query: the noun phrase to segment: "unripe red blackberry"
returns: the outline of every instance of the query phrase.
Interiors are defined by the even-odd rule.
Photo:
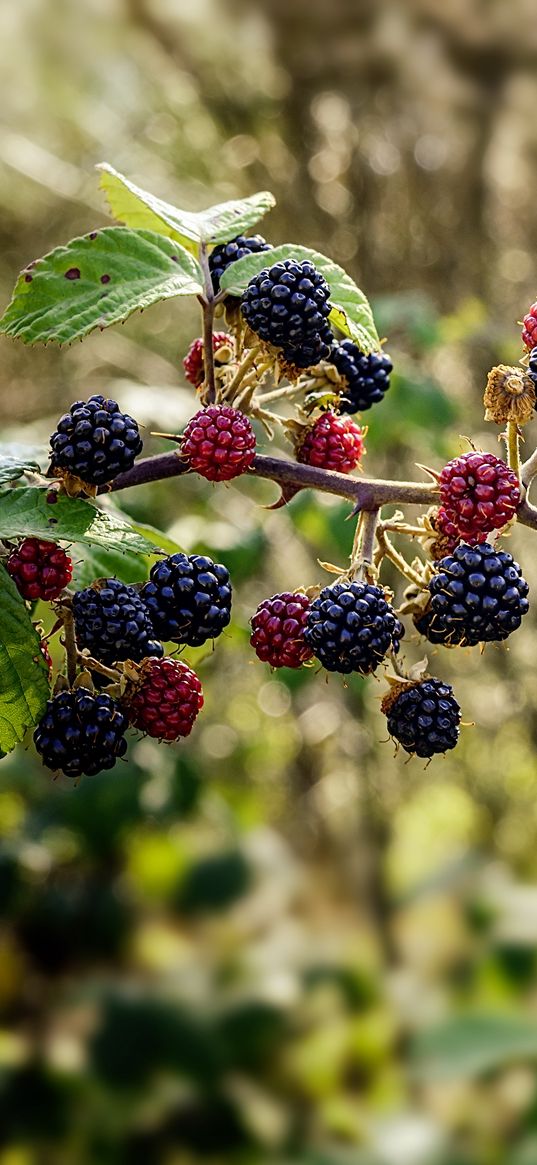
[[[166,657],[164,659],[148,658],[141,665],[132,695],[127,697],[126,703],[129,719],[132,725],[152,737],[168,741],[174,741],[189,735],[195,720],[204,703],[201,683],[196,673],[182,661]]]
[[[305,638],[317,659],[328,670],[345,674],[355,671],[365,675],[374,672],[390,649],[398,653],[400,640],[404,634],[404,628],[387,600],[381,587],[361,581],[346,582],[339,581],[324,588],[313,601],[308,614]]]
[[[490,453],[472,451],[450,461],[442,471],[439,482],[441,502],[447,518],[452,521],[466,541],[471,541],[474,535],[503,527],[513,518],[520,500],[520,486],[517,476],[504,461]]]
[[[343,473],[349,473],[358,465],[364,450],[362,431],[351,416],[339,416],[330,410],[320,415],[306,431],[299,441],[296,452],[297,460],[301,463]]]
[[[50,438],[51,450],[51,465],[54,472],[66,472],[93,486],[103,485],[110,482],[121,473],[131,469],[143,446],[136,420],[129,415],[121,412],[116,401],[105,398],[101,395],[92,395],[87,402],[76,401],[58,423],[57,429]]]
[[[259,659],[274,668],[285,667],[298,668],[314,654],[305,641],[304,635],[310,603],[309,597],[300,592],[284,592],[263,600],[251,619],[252,633],[250,641]]]
[[[45,766],[54,771],[62,771],[67,777],[76,778],[83,774],[94,775],[103,770],[112,768],[118,758],[123,756],[128,746],[124,738],[128,720],[116,701],[106,693],[94,694],[84,687],[78,687],[71,691],[61,691],[48,701],[45,712],[34,732],[34,742]]]
[[[523,319],[522,340],[527,349],[531,351],[537,344],[537,303],[533,303],[526,314]]]
[[[186,379],[196,388],[200,387],[203,382],[205,375],[203,349],[204,341],[201,337],[194,340],[191,344],[183,362]],[[215,363],[218,363],[216,353],[222,348],[234,350],[234,342],[231,336],[223,332],[214,332],[213,337],[213,349],[215,356]]]
[[[31,601],[43,600],[54,601],[71,580],[73,569],[72,560],[62,548],[55,543],[32,537],[23,540],[10,555],[5,566],[24,599]]]
[[[192,417],[185,429],[181,443],[181,450],[191,469],[210,481],[221,481],[230,480],[246,472],[252,464],[256,450],[256,440],[254,431],[248,417],[243,413],[229,406],[215,404],[202,409]]]
[[[425,758],[453,749],[458,741],[461,712],[450,685],[438,679],[430,677],[412,684],[404,683],[395,686],[384,699],[381,708],[386,715],[389,734],[410,754]]]

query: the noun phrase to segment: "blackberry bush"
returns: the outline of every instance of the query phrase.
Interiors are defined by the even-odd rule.
[[[269,666],[296,669],[309,661],[341,675],[385,673],[390,688],[384,703],[390,733],[408,753],[427,758],[455,747],[461,715],[450,686],[399,654],[405,620],[438,649],[504,640],[519,628],[530,604],[521,569],[500,541],[515,523],[537,530],[537,510],[528,494],[537,472],[537,449],[520,466],[521,429],[534,419],[537,396],[537,305],[525,314],[519,364],[494,366],[487,375],[484,396],[485,420],[499,427],[488,451],[471,450],[428,472],[432,480],[391,481],[349,476],[361,460],[365,435],[352,416],[370,409],[376,445],[384,438],[377,408],[391,385],[392,360],[384,353],[367,298],[343,269],[323,254],[293,243],[272,244],[251,231],[275,201],[265,192],[193,213],[174,208],[172,229],[161,219],[158,232],[139,228],[140,217],[155,200],[113,171],[123,224],[93,231],[27,265],[0,323],[0,331],[24,341],[67,344],[122,320],[155,300],[192,295],[201,304],[201,332],[184,357],[184,374],[199,398],[182,433],[152,434],[172,444],[141,460],[140,424],[105,394],[75,401],[58,422],[50,439],[50,466],[35,464],[35,451],[15,446],[0,459],[5,538],[0,547],[0,640],[3,682],[0,686],[0,751],[8,753],[30,728],[45,766],[73,777],[111,767],[126,750],[126,724],[168,743],[188,735],[203,703],[201,680],[177,654],[177,647],[198,648],[217,640],[231,620],[232,587],[228,568],[205,554],[174,551],[166,534],[133,524],[102,494],[191,474],[204,481],[232,483],[222,501],[236,514],[247,504],[250,478],[265,478],[280,486],[277,510],[306,488],[343,498],[356,525],[349,563],[319,566],[337,578],[302,579],[262,602],[251,619],[251,648]],[[48,645],[56,635],[63,649],[53,688]],[[178,511],[192,494],[173,483]],[[281,453],[284,437],[294,442],[296,460]],[[277,572],[298,567],[283,556]],[[257,448],[252,421],[267,444]],[[233,478],[248,474],[233,497]],[[505,461],[497,455],[496,435],[503,441]],[[394,596],[384,589],[386,563]],[[41,602],[36,624],[29,603]],[[270,441],[277,441],[279,455],[270,456]],[[224,313],[229,331],[216,330]],[[395,579],[405,579],[400,598]],[[411,653],[418,635],[406,639]],[[165,657],[162,642],[175,645]],[[211,682],[219,682],[216,660]]]

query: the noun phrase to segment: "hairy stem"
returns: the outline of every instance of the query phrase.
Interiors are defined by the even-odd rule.
[[[206,403],[214,403],[216,396],[213,339],[214,305],[214,292],[208,260],[207,247],[205,243],[200,244],[200,264],[202,269],[204,281],[204,296],[201,300],[203,315],[203,354],[206,390],[205,395]]]

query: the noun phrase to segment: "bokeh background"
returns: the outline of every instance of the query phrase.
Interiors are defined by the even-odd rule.
[[[508,647],[430,654],[430,668],[454,683],[467,722],[457,751],[424,766],[393,755],[378,708],[384,684],[304,672],[273,675],[248,652],[248,618],[260,599],[276,590],[319,581],[318,559],[343,562],[353,539],[344,504],[303,494],[284,510],[269,512],[277,490],[261,481],[218,488],[189,479],[124,493],[118,501],[133,519],[156,523],[189,552],[206,549],[231,567],[236,589],[233,626],[211,652],[189,653],[204,682],[207,705],[190,740],[176,749],[133,739],[129,763],[75,787],[50,780],[27,749],[0,763],[0,1165],[504,1165],[534,1165],[537,1160],[537,765],[537,629],[533,613]],[[20,0],[0,6],[2,97],[0,116],[0,292],[5,304],[19,269],[31,259],[106,220],[92,166],[104,159],[153,192],[190,209],[269,187],[279,201],[262,228],[271,242],[296,241],[321,249],[346,266],[371,298],[397,372],[388,397],[369,417],[367,472],[379,475],[418,475],[415,461],[439,467],[465,446],[459,433],[494,452],[498,433],[482,421],[481,396],[489,367],[521,357],[518,321],[536,294],[537,28],[533,0],[393,0]],[[0,381],[2,440],[42,444],[63,407],[94,390],[116,397],[150,429],[177,429],[194,409],[180,360],[199,326],[194,306],[177,300],[63,351],[1,344]],[[535,588],[537,568],[532,532],[522,531],[509,540]],[[424,647],[408,635],[406,658],[418,660]]]

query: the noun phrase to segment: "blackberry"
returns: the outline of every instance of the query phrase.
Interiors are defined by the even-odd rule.
[[[195,388],[199,388],[203,383],[205,375],[203,347],[203,338],[196,338],[191,344],[183,362],[183,366],[186,378]],[[214,332],[213,337],[213,349],[215,360],[215,367],[227,364],[235,349],[234,341],[231,336],[223,332]],[[222,360],[218,360],[218,352],[222,352]]]
[[[328,284],[310,261],[297,262],[293,259],[284,260],[264,269],[251,280],[242,296],[241,309],[244,319],[254,333],[261,339],[282,350],[284,360],[292,365],[308,368],[310,359],[318,363],[319,354],[327,344],[327,321],[331,309]]]
[[[458,645],[474,646],[481,642],[504,640],[519,627],[522,619],[529,609],[527,584],[522,576],[520,567],[508,552],[496,549],[488,543],[473,546],[463,543],[437,564],[437,572],[430,581],[430,627],[434,634],[443,638],[435,641]]]
[[[149,613],[144,603],[134,588],[115,578],[98,580],[89,587],[74,594],[72,605],[77,643],[80,649],[88,649],[91,655],[106,665],[128,659],[138,662],[147,656],[162,656],[163,646],[157,641]]]
[[[137,422],[130,416],[121,412],[116,401],[105,398],[101,395],[92,395],[87,402],[76,401],[58,423],[57,429],[50,438],[51,450],[51,467],[53,472],[63,471],[73,475],[89,485],[99,486],[110,482],[121,473],[131,469],[135,459],[143,447]]]
[[[127,719],[116,701],[106,693],[95,695],[86,688],[78,687],[71,691],[61,691],[48,701],[45,712],[34,732],[34,742],[45,766],[54,771],[62,771],[67,777],[76,778],[83,774],[92,775],[113,767],[117,759],[125,754],[127,746],[124,736],[127,726]]]
[[[188,462],[191,469],[209,481],[221,481],[230,480],[244,473],[250,468],[256,454],[256,437],[250,421],[246,415],[230,406],[213,404],[199,411],[189,422],[184,432],[181,444],[181,452]]]
[[[430,677],[412,684],[397,684],[386,696],[381,707],[387,718],[388,731],[393,738],[400,743],[407,752],[425,758],[453,749],[458,742],[461,713],[460,706],[454,697],[452,687],[438,679]]]
[[[209,266],[215,295],[220,291],[220,281],[225,270],[233,263],[251,254],[272,250],[272,246],[259,234],[251,236],[237,236],[230,242],[218,245],[214,248],[209,257]]]
[[[161,660],[148,658],[141,666],[139,678],[135,685],[133,695],[127,698],[128,716],[133,726],[155,738],[172,741],[188,736],[203,704],[202,686],[198,676],[184,662],[167,657]]]
[[[341,417],[331,411],[325,411],[305,431],[299,441],[296,453],[297,459],[301,463],[343,473],[349,473],[358,465],[364,450],[362,431],[351,417]]]
[[[284,366],[285,374],[294,378],[293,373],[295,369],[299,372],[312,367],[324,360],[328,359],[333,339],[333,335],[327,324],[322,330],[310,340],[305,341],[298,346],[287,345],[282,348],[281,352],[280,361]]]
[[[252,632],[250,643],[259,659],[274,668],[281,667],[297,668],[312,657],[312,651],[305,642],[304,634],[310,603],[309,597],[300,592],[284,592],[263,600],[257,609],[251,620]]]
[[[365,411],[381,401],[390,386],[390,377],[393,367],[390,357],[384,353],[362,353],[355,343],[347,338],[340,343],[334,342],[328,359],[336,368],[343,380],[344,384],[337,409],[342,413],[352,414]]]
[[[73,568],[71,559],[63,549],[55,543],[32,537],[24,539],[9,556],[6,565],[6,569],[13,579],[22,597],[29,601],[54,601],[71,580]]]
[[[398,653],[400,640],[404,634],[404,629],[386,598],[381,587],[361,581],[347,582],[339,581],[324,588],[311,605],[304,634],[307,643],[320,663],[329,671],[345,673],[356,671],[364,675],[374,672],[391,648]]]
[[[466,542],[472,542],[476,535],[503,527],[513,518],[520,500],[520,485],[516,474],[505,462],[493,454],[476,451],[472,451],[450,461],[443,469],[439,479],[441,503],[447,519],[452,522]]]
[[[203,645],[207,640],[217,638],[230,621],[232,594],[229,573],[224,565],[215,563],[210,558],[196,554],[189,556],[183,553],[177,553],[154,564],[150,574],[150,579],[141,590],[141,597],[148,611],[155,630],[163,639],[195,647]]]
[[[522,341],[528,350],[533,350],[537,344],[537,303],[533,303],[529,309],[523,320]]]

